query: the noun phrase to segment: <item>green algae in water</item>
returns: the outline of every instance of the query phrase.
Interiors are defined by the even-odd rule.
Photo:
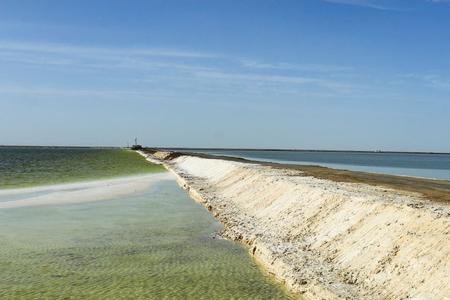
[[[0,147],[0,189],[23,187],[48,184],[53,184],[121,176],[164,171],[162,166],[149,163],[146,159],[133,151],[118,149],[86,148],[58,148],[36,147]]]
[[[86,204],[32,207],[0,210],[0,299],[243,299],[291,299],[281,287],[260,271],[242,246],[213,236],[220,227],[204,208],[194,202],[172,181],[162,181],[147,191],[118,199]]]

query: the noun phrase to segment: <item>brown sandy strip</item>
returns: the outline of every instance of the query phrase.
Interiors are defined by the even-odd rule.
[[[209,159],[218,159],[269,166],[273,168],[296,170],[301,171],[296,176],[312,176],[316,178],[331,180],[337,182],[362,183],[375,186],[379,186],[397,190],[422,194],[427,199],[433,201],[450,203],[450,181],[446,180],[442,180],[403,176],[344,170],[336,169],[325,167],[310,165],[287,164],[258,161],[235,157],[205,154],[201,153],[183,152],[178,152],[168,151],[171,153],[164,159],[171,160],[183,155],[192,156]],[[145,149],[145,152],[152,154],[162,149]]]

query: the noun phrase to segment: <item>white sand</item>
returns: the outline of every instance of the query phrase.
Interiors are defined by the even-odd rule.
[[[7,208],[11,208],[41,205],[56,205],[82,203],[112,199],[121,196],[146,189],[151,185],[161,180],[167,180],[173,178],[169,173],[156,173],[153,174],[125,177],[103,180],[90,181],[77,183],[42,186],[28,188],[4,190],[0,190],[0,196],[7,199],[8,195],[23,196],[20,200],[13,200],[0,202],[0,209]],[[45,192],[45,195],[34,196],[32,195],[37,192]]]
[[[363,184],[341,183],[298,175],[299,171],[276,169],[259,165],[187,156],[182,156],[171,161],[165,161],[166,165],[178,176],[178,180],[196,200],[203,203],[225,226],[225,235],[248,245],[255,256],[270,272],[283,281],[293,290],[301,293],[307,299],[450,299],[450,205],[424,200],[418,195]]]

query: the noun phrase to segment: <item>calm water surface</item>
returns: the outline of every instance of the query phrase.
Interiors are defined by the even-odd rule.
[[[0,189],[32,186],[46,184],[53,184],[112,177],[139,174],[162,171],[163,167],[150,164],[141,156],[134,152],[126,150],[109,148],[66,148],[62,147],[58,148],[40,147],[0,147]]]
[[[171,180],[162,180],[141,193],[137,192],[103,201],[65,205],[34,206],[18,208],[0,209],[0,299],[292,299],[285,289],[260,270],[243,246],[217,237],[216,233],[221,227],[203,207],[196,203]],[[10,201],[38,195],[43,196],[45,192],[3,195],[0,201]],[[115,160],[95,161],[98,170],[110,170]],[[32,163],[45,167],[45,163],[41,161]],[[81,159],[77,151],[77,162]],[[43,173],[38,167],[36,172]]]
[[[203,151],[194,151],[199,152],[240,157],[251,159],[285,163],[314,164],[333,168],[382,173],[397,175],[403,175],[443,179],[450,180],[450,155],[446,154],[421,154],[399,153],[372,153],[350,152],[306,151],[270,151],[258,150],[254,151],[240,150],[207,150]]]

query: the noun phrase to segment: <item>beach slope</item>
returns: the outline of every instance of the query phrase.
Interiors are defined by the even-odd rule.
[[[179,182],[193,198],[207,207],[216,218],[224,224],[223,236],[246,244],[254,257],[272,274],[306,299],[450,299],[450,205],[445,199],[449,183],[441,181],[427,183],[416,190],[408,187],[408,181],[402,178],[403,186],[391,186],[375,176],[368,175],[367,183],[362,180],[342,180],[345,176],[332,178],[333,169],[315,174],[312,170],[253,162],[237,159],[219,159],[207,156],[159,151],[147,151],[144,155],[153,161],[160,161],[177,176]],[[419,191],[431,190],[434,185],[439,197],[432,199],[433,193],[423,193]],[[358,178],[363,175],[350,172],[347,177]]]

